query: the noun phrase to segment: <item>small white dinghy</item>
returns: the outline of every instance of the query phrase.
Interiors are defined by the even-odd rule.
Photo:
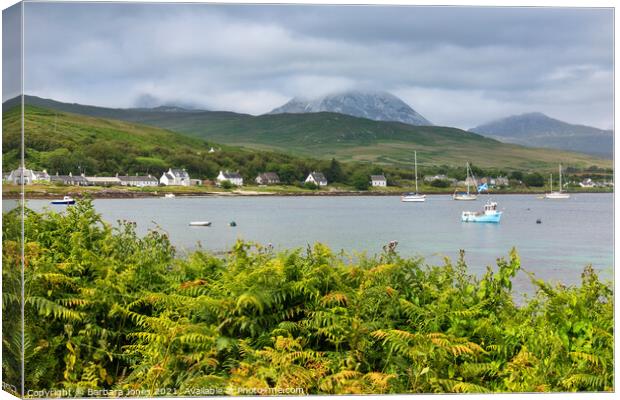
[[[175,195],[172,193],[168,193],[164,195],[164,198],[175,198]]]
[[[211,224],[211,222],[209,221],[193,221],[188,224],[191,226],[210,226]]]

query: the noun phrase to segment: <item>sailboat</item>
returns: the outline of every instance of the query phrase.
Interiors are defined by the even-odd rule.
[[[418,193],[417,167],[417,152],[414,151],[414,164],[415,186],[415,192],[411,193],[404,193],[401,197],[401,202],[424,202],[426,198],[426,195]]]
[[[553,191],[552,184],[552,176],[551,174],[550,181],[550,193],[546,193],[545,196],[546,199],[567,199],[571,196],[567,193],[562,192],[562,168],[560,163],[559,168],[559,191]]]
[[[455,191],[452,197],[454,201],[455,200],[465,200],[463,201],[472,200],[476,200],[478,196],[477,195],[477,194],[470,193],[470,176],[472,181],[474,181],[474,185],[476,185],[475,178],[474,178],[470,168],[469,163],[466,164],[467,174],[466,181],[467,189],[466,193],[460,192]]]

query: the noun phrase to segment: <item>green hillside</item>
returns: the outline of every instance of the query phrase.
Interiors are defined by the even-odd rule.
[[[281,172],[283,181],[299,181],[311,170],[324,167],[328,162],[297,157],[268,151],[251,151],[229,146],[223,146],[159,128],[115,120],[98,118],[55,111],[27,105],[25,116],[26,148],[26,164],[33,169],[47,169],[49,173],[74,174],[85,171],[87,175],[104,175],[144,173],[159,175],[170,167],[185,168],[195,177],[213,179],[220,169],[239,170],[246,179],[253,179],[257,173],[267,170]],[[16,107],[3,112],[3,170],[8,171],[19,166],[20,132],[20,108]],[[212,146],[217,150],[213,153],[208,152]]]
[[[176,112],[141,109],[114,109],[63,103],[28,96],[27,103],[44,105],[50,108],[82,114],[101,116],[156,126],[217,142],[255,149],[284,151],[290,154],[348,161],[372,162],[385,165],[410,165],[413,161],[413,151],[418,150],[418,162],[423,166],[436,165],[462,166],[467,161],[474,162],[478,167],[527,170],[556,170],[558,163],[577,168],[592,166],[611,168],[613,162],[588,155],[547,149],[529,148],[517,145],[508,144],[455,128],[414,126],[393,122],[381,122],[332,113],[263,115],[255,117],[250,115],[227,112],[196,111]]]

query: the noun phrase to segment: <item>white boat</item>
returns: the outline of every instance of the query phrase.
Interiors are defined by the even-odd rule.
[[[563,192],[562,191],[562,168],[560,163],[559,168],[559,191],[553,191],[552,182],[553,182],[552,175],[552,173],[550,177],[550,193],[546,193],[544,197],[547,199],[568,199],[570,198],[570,194]]]
[[[455,200],[468,201],[475,200],[478,198],[477,194],[470,193],[470,176],[477,187],[475,179],[468,163],[466,165],[467,174],[466,179],[467,191],[464,193],[455,191],[452,197],[454,201]]]
[[[462,211],[462,222],[476,222],[495,223],[499,223],[501,218],[502,212],[497,210],[497,202],[490,201],[485,204],[483,211],[479,212],[467,211]]]
[[[401,197],[401,202],[425,202],[427,195],[418,193],[417,167],[417,152],[414,151],[414,169],[415,183],[415,187],[416,191],[414,192],[404,193]]]
[[[55,200],[51,201],[51,204],[58,205],[70,205],[75,204],[75,200],[69,196],[64,196],[62,200]]]
[[[188,224],[191,226],[210,226],[211,224],[211,222],[209,221],[193,221]]]
[[[175,195],[172,193],[168,193],[164,195],[164,198],[175,198]]]

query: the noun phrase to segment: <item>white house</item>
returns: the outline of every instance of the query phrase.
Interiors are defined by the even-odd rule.
[[[37,171],[33,170],[32,172],[33,172],[35,178],[35,182],[50,182],[50,176],[46,170],[45,169],[42,171]]]
[[[595,183],[593,182],[591,178],[588,178],[579,183],[580,186],[586,188],[590,188],[595,187]]]
[[[371,178],[371,182],[370,182],[372,187],[386,187],[387,185],[387,181],[384,175],[371,175],[370,178]]]
[[[218,176],[216,177],[216,181],[218,185],[219,185],[225,181],[227,181],[234,185],[238,186],[242,186],[243,184],[243,179],[239,173],[238,172],[220,171]]]
[[[506,177],[499,176],[499,177],[494,178],[494,182],[491,184],[494,186],[509,186],[509,179]]]
[[[430,182],[437,180],[448,180],[450,179],[447,175],[443,174],[437,174],[439,175],[429,176],[425,176],[423,181]]]
[[[145,187],[154,186],[158,186],[159,182],[157,178],[154,177],[150,175],[145,176],[141,176],[137,175],[133,176],[118,176],[121,185],[124,186]]]
[[[20,167],[15,170],[11,171],[11,172],[7,178],[7,182],[8,181],[14,184],[21,184],[28,185],[33,183],[35,177],[32,170]]]
[[[324,173],[318,172],[311,172],[308,176],[304,182],[307,183],[312,183],[318,186],[325,186],[328,184],[327,180],[323,174]]]
[[[170,168],[169,171],[165,172],[160,179],[159,183],[166,186],[190,186],[191,183],[189,174],[183,169],[174,169]]]
[[[31,184],[35,182],[50,182],[50,177],[46,170],[40,171],[36,171],[20,167],[11,172],[6,178],[6,180],[15,184],[22,184],[26,185]]]
[[[121,185],[121,181],[120,180],[117,176],[109,177],[99,177],[93,176],[89,177],[82,175],[86,180],[88,183],[88,185],[95,186],[110,186]]]

